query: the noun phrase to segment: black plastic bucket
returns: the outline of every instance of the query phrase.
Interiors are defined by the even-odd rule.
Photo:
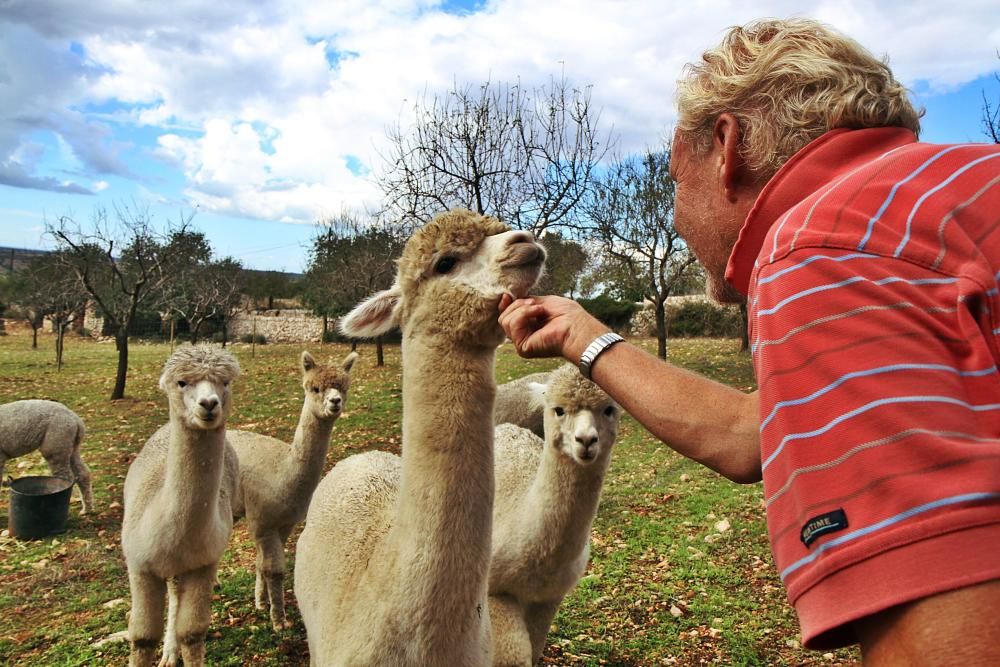
[[[10,501],[8,527],[11,536],[20,539],[39,539],[50,535],[64,532],[68,513],[73,482],[58,477],[44,476],[28,476],[9,480],[10,490]]]

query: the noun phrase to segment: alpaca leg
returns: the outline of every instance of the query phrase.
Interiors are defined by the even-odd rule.
[[[525,623],[530,637],[532,652],[532,664],[537,663],[545,648],[547,635],[560,604],[561,600],[556,602],[540,603],[528,605],[525,610]]]
[[[167,594],[168,604],[167,621],[163,652],[158,667],[176,667],[179,661],[180,655],[176,632],[177,600],[177,595],[176,580],[172,578],[167,581]]]
[[[215,567],[211,566],[178,576],[176,583],[177,599],[176,622],[176,635],[181,651],[181,657],[185,667],[203,667],[205,659],[205,640],[210,622],[212,590],[215,574]]]
[[[255,605],[256,609],[261,610],[265,609],[267,605],[268,594],[266,581],[264,575],[264,551],[259,541],[256,548],[256,561],[255,572],[256,576],[255,587]]]
[[[83,509],[80,514],[87,514],[93,512],[93,496],[91,482],[91,472],[89,468],[83,461],[80,454],[79,444],[74,449],[69,462],[77,484],[81,493]]]
[[[274,630],[279,631],[291,627],[291,623],[286,620],[284,606],[284,591],[283,584],[285,560],[284,556],[283,543],[278,535],[272,534],[259,540],[257,545],[259,553],[263,553],[263,571],[262,575],[266,582],[271,621]]]
[[[532,646],[529,633],[524,621],[522,608],[516,601],[506,596],[491,596],[489,598],[490,621],[492,628],[492,663],[494,667],[531,667]]]
[[[132,606],[128,626],[128,633],[130,644],[130,667],[152,667],[163,631],[163,610],[166,587],[164,580],[149,574],[129,572],[129,578]]]

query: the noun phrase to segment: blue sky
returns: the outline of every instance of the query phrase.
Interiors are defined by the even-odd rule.
[[[87,222],[97,207],[132,201],[148,204],[161,224],[193,212],[195,226],[205,232],[218,254],[234,256],[253,268],[302,271],[317,218],[378,205],[379,195],[371,181],[388,125],[403,120],[421,92],[441,92],[454,82],[519,81],[533,87],[562,72],[576,86],[589,86],[604,127],[614,127],[626,152],[657,144],[674,121],[673,86],[683,64],[718,42],[727,27],[765,16],[792,16],[802,11],[795,2],[554,0],[491,0],[487,2],[441,2],[437,0],[235,1],[207,5],[199,0],[153,3],[124,0],[10,0],[0,12],[0,246],[47,247],[43,222],[67,215]],[[901,2],[866,3],[842,1],[815,3],[812,15],[846,32],[877,54],[888,54],[892,68],[926,110],[923,139],[934,142],[982,141],[982,93],[999,102],[1000,23],[994,2],[956,0],[943,15],[939,3]]]

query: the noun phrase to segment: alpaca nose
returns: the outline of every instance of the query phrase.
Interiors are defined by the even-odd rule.
[[[211,412],[218,406],[219,402],[218,398],[214,396],[199,399],[198,404],[208,412]]]
[[[341,397],[337,396],[330,398],[330,402],[334,408],[339,408],[342,402],[342,401]]]
[[[577,443],[586,449],[588,449],[596,443],[598,438],[597,433],[586,433],[584,434],[576,434],[575,439]]]
[[[535,239],[533,234],[530,231],[518,230],[513,233],[509,238],[509,244],[526,243],[534,243]]]

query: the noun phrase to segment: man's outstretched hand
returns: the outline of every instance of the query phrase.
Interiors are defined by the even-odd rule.
[[[586,346],[597,337],[609,331],[607,327],[588,313],[575,301],[563,297],[553,296],[530,297],[516,299],[505,293],[499,302],[499,323],[513,342],[519,355],[526,358],[561,356],[574,363],[578,361]]]

